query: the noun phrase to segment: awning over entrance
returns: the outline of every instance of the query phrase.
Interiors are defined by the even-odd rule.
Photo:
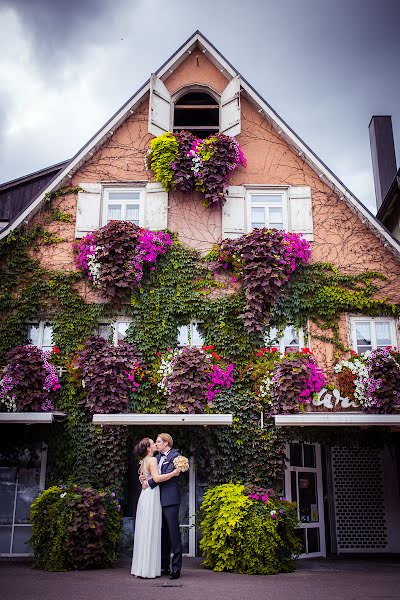
[[[49,424],[55,421],[62,420],[66,417],[66,414],[58,411],[51,412],[20,412],[0,413],[0,424]]]
[[[376,414],[366,414],[359,412],[334,412],[330,413],[322,412],[313,412],[315,413],[293,414],[279,414],[274,416],[275,425],[280,427],[299,426],[368,426],[389,426],[400,427],[400,414],[392,414],[388,415]]]
[[[143,425],[197,425],[216,425],[223,426],[232,425],[232,414],[149,414],[131,413],[109,414],[98,413],[93,415],[93,423],[100,425],[130,425],[134,426]]]

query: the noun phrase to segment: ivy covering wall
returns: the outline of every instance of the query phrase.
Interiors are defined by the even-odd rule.
[[[216,275],[214,265],[220,249],[215,249],[203,258],[194,251],[183,246],[175,234],[168,232],[174,242],[168,251],[158,257],[156,268],[143,275],[140,286],[102,304],[86,304],[78,291],[85,274],[74,270],[59,272],[42,268],[37,258],[37,251],[47,245],[60,243],[41,226],[28,231],[12,233],[1,245],[0,279],[0,362],[4,364],[6,352],[27,342],[27,321],[46,319],[53,327],[54,342],[61,351],[53,358],[56,364],[66,369],[60,380],[61,388],[53,399],[56,409],[67,413],[65,424],[49,429],[46,438],[50,447],[48,484],[85,484],[100,488],[112,488],[123,494],[129,455],[133,442],[143,434],[156,435],[156,430],[93,425],[91,413],[85,407],[86,390],[82,386],[82,378],[76,368],[76,353],[83,351],[86,339],[95,333],[100,320],[113,320],[121,314],[133,320],[125,340],[136,345],[144,365],[144,374],[137,389],[129,397],[128,410],[132,412],[166,412],[167,400],[157,386],[154,374],[159,362],[159,354],[176,346],[178,327],[197,320],[206,345],[213,345],[217,353],[235,365],[235,378],[231,387],[220,392],[214,403],[214,411],[233,414],[233,427],[197,428],[170,428],[178,446],[185,454],[201,448],[211,483],[225,483],[235,479],[269,487],[284,469],[284,435],[266,418],[264,429],[260,427],[261,406],[254,390],[249,364],[255,351],[264,345],[265,322],[260,328],[250,330],[245,327],[246,293],[227,275]],[[399,315],[399,307],[375,298],[384,275],[377,273],[362,273],[353,276],[343,274],[332,264],[313,263],[299,266],[272,304],[263,306],[270,326],[283,328],[288,322],[303,328],[309,319],[319,325],[322,340],[333,345],[338,353],[347,350],[339,338],[339,316],[348,311],[371,315]],[[50,200],[45,218],[60,220],[64,215],[52,212]]]

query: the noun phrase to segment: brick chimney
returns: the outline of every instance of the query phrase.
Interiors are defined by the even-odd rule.
[[[376,198],[377,209],[379,209],[396,175],[397,169],[391,116],[373,116],[369,125],[369,132],[371,152]]]

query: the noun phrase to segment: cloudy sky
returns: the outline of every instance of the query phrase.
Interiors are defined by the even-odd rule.
[[[397,155],[400,163],[400,37],[398,28],[400,20],[400,0],[202,0],[0,0],[0,181],[4,182],[71,157],[177,48],[197,29],[205,35],[351,190],[373,211],[375,203],[367,124],[373,114],[392,114]]]

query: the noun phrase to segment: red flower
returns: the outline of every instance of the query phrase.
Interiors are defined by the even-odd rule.
[[[158,357],[162,355],[163,354],[159,351],[157,351],[156,353],[156,357],[157,355]]]
[[[276,347],[272,347],[271,350],[271,352],[277,352],[280,350]]]
[[[303,348],[301,350],[302,353],[306,353],[311,354],[311,350],[307,347]]]
[[[60,350],[58,346],[56,345],[52,347],[52,351],[55,355],[56,354],[60,353]]]

